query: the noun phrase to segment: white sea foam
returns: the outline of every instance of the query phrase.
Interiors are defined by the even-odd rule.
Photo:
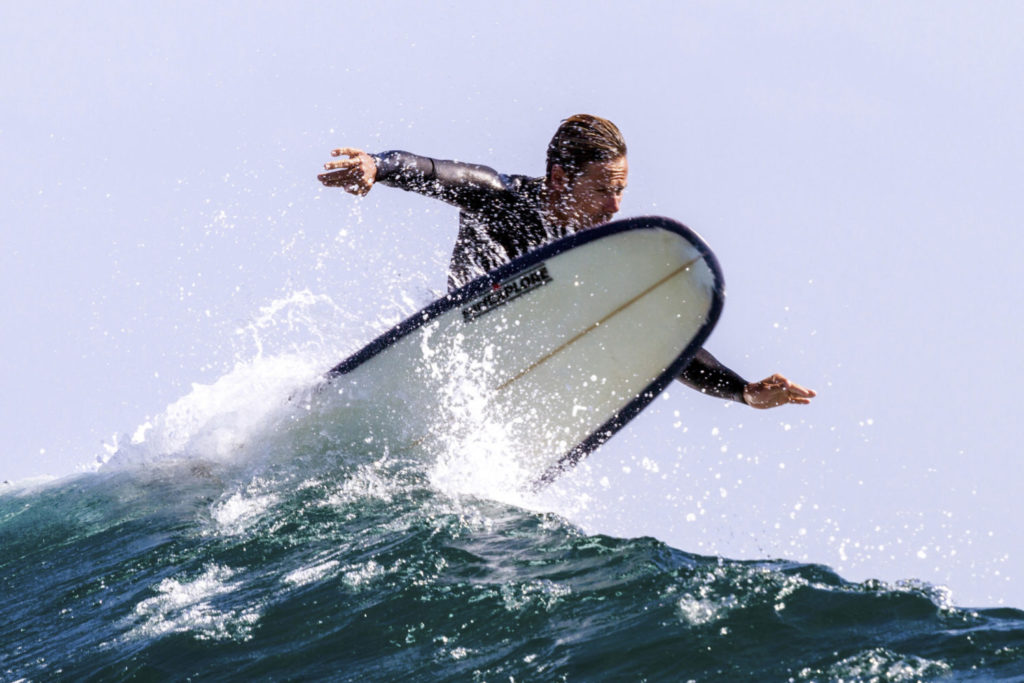
[[[284,582],[296,587],[310,584],[321,580],[333,574],[340,564],[338,560],[329,560],[295,570],[286,574],[283,578]]]
[[[350,588],[361,589],[365,587],[375,579],[384,575],[386,571],[381,565],[371,559],[368,562],[347,567],[342,574],[343,580]]]
[[[244,491],[236,492],[215,504],[211,508],[211,515],[216,524],[220,533],[231,535],[237,535],[242,533],[268,509],[279,501],[279,496],[272,492],[268,492],[268,484],[257,477]]]
[[[221,640],[226,639],[248,639],[261,614],[258,606],[247,606],[243,608],[225,608],[216,606],[213,600],[236,590],[240,584],[231,580],[235,574],[229,568],[218,565],[211,565],[200,575],[191,579],[166,578],[154,587],[158,594],[137,604],[128,622],[127,638],[150,638],[176,632],[189,632],[201,639]]]
[[[210,384],[194,383],[186,394],[126,434],[114,435],[97,461],[97,466],[108,464],[146,464],[171,457],[202,458],[221,461],[236,454],[285,410],[294,409],[288,399],[316,381],[330,365],[344,355],[342,347],[359,345],[359,339],[349,339],[346,331],[356,327],[350,316],[327,295],[304,289],[280,297],[261,307],[256,315],[235,330],[235,365]]]
[[[833,664],[824,671],[808,668],[801,671],[797,680],[815,681],[824,679],[840,682],[871,681],[903,682],[917,681],[950,675],[952,668],[942,660],[931,660],[912,655],[901,655],[885,648],[878,647],[862,651]]]

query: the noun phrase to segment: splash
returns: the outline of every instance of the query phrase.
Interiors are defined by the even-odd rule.
[[[107,468],[150,464],[174,458],[190,458],[222,462],[242,452],[245,446],[279,418],[288,405],[288,398],[318,375],[320,367],[308,358],[297,355],[285,355],[274,357],[262,357],[240,364],[212,384],[193,384],[190,392],[167,407],[163,413],[140,426],[123,446],[117,437],[107,448],[107,454],[99,463]]]

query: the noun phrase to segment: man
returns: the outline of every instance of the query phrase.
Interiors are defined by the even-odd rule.
[[[546,242],[608,221],[618,212],[628,180],[627,147],[619,129],[607,119],[581,114],[563,120],[548,146],[546,172],[543,178],[500,174],[484,166],[434,159],[397,151],[371,155],[354,148],[333,149],[332,156],[348,158],[325,163],[326,173],[317,176],[325,186],[342,188],[355,195],[363,196],[377,183],[412,191],[456,205],[460,210],[460,226],[449,269],[448,286],[450,291]],[[777,374],[758,382],[747,382],[702,348],[679,377],[680,381],[704,393],[761,408],[770,408],[788,403],[807,404],[816,392],[798,385]]]

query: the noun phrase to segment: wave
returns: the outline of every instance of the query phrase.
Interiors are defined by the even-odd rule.
[[[259,354],[208,386],[198,386],[160,415],[114,443],[93,471],[54,481],[13,486],[0,491],[0,670],[6,680],[324,679],[339,680],[867,680],[1017,680],[1024,667],[1024,612],[1012,609],[971,609],[954,606],[945,590],[920,582],[848,582],[826,566],[775,559],[740,561],[683,552],[653,538],[622,538],[586,533],[552,508],[551,498],[529,492],[499,428],[461,429],[447,421],[443,431],[424,439],[416,423],[389,412],[376,386],[320,385],[323,359],[308,353]],[[565,513],[581,502],[570,499],[556,507]]]

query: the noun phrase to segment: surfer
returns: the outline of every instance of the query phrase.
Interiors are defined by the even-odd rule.
[[[344,158],[328,162],[318,178],[327,187],[338,187],[361,197],[378,183],[439,199],[460,208],[459,230],[448,271],[449,292],[542,244],[609,221],[619,210],[628,179],[627,147],[620,131],[610,120],[580,113],[563,121],[548,145],[545,177],[500,174],[489,167],[461,162],[435,159],[398,150],[374,154],[348,147],[332,150],[331,156]],[[791,403],[806,404],[817,394],[777,373],[758,382],[748,382],[702,348],[677,379],[706,394],[763,409]]]

